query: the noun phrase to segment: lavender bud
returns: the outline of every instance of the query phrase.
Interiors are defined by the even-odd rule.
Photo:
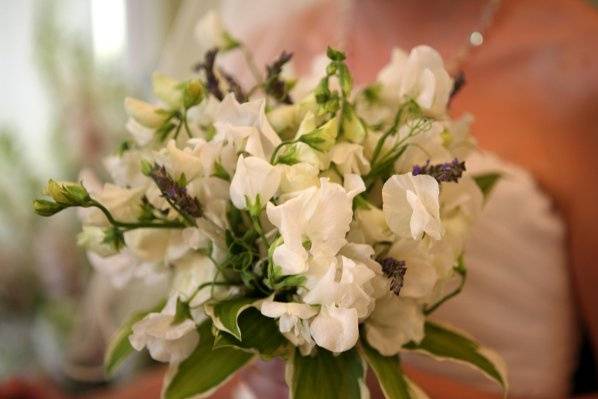
[[[404,277],[407,269],[405,261],[396,259],[392,257],[388,257],[378,260],[382,268],[383,273],[390,281],[390,289],[394,294],[398,296],[404,284]]]
[[[413,166],[412,173],[414,176],[419,175],[429,175],[435,178],[438,183],[447,182],[458,182],[466,168],[464,160],[460,162],[456,157],[454,160],[449,162],[431,165],[429,159],[423,166],[417,165]]]

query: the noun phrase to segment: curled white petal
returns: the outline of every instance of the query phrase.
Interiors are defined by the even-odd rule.
[[[333,352],[338,353],[351,349],[357,342],[359,334],[358,327],[358,318],[356,309],[349,309],[332,306],[323,306],[319,314],[313,320],[310,326],[311,334],[317,345]]]
[[[439,185],[433,177],[426,175],[413,176],[410,172],[402,175],[395,175],[388,179],[382,188],[383,204],[383,211],[390,229],[401,237],[408,237],[419,240],[425,233],[436,239],[440,239],[443,232],[443,227],[440,220],[439,197]]]

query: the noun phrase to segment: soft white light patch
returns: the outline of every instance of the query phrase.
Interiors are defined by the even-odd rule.
[[[124,50],[126,38],[126,17],[125,0],[91,0],[91,13],[94,55],[97,60],[101,62],[114,60],[121,56]]]

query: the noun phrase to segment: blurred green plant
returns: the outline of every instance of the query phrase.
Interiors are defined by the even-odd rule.
[[[44,83],[53,108],[54,123],[51,129],[52,149],[59,171],[64,179],[73,179],[82,167],[88,167],[99,172],[98,167],[101,156],[105,155],[105,148],[113,148],[115,144],[125,134],[123,129],[125,117],[122,100],[130,89],[125,86],[122,72],[114,65],[97,65],[94,61],[91,38],[88,32],[77,34],[64,28],[61,23],[60,13],[70,0],[38,0],[35,14],[34,55],[40,77]]]

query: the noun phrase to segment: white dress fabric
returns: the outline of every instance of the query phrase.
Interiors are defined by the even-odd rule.
[[[466,162],[468,170],[473,173],[497,171],[504,175],[492,192],[466,246],[465,263],[468,269],[467,281],[461,294],[445,304],[435,312],[433,318],[452,325],[469,333],[483,344],[499,353],[507,362],[511,395],[527,398],[564,398],[569,391],[571,376],[575,368],[578,339],[575,327],[575,315],[567,268],[564,224],[553,209],[551,201],[539,188],[531,175],[521,168],[507,163],[488,153],[475,153]],[[464,366],[455,366],[416,357],[408,359],[421,368],[488,390],[496,389],[490,381]]]
[[[575,326],[576,320],[568,275],[564,224],[553,208],[550,200],[540,189],[529,173],[490,154],[475,153],[467,162],[468,170],[475,173],[490,171],[503,173],[504,177],[494,189],[468,243],[465,259],[468,270],[468,280],[462,293],[442,306],[433,317],[469,333],[486,346],[495,350],[506,360],[509,375],[511,396],[528,398],[563,398],[569,392],[571,376],[575,368],[578,339]],[[318,4],[318,0],[293,1],[255,0],[250,2],[235,0],[197,2],[188,0],[183,3],[160,67],[161,71],[180,78],[188,76],[191,64],[197,60],[197,53],[190,59],[193,47],[193,25],[211,5],[219,5],[225,21],[233,33],[241,38],[252,37],[251,32],[268,29],[270,19],[290,18],[294,12]],[[495,386],[478,373],[463,366],[436,362],[409,355],[407,361],[431,372],[437,373],[485,390],[496,390]],[[267,53],[277,54],[284,42],[284,32],[269,32],[258,44],[249,43],[250,47],[258,49],[258,61]]]

